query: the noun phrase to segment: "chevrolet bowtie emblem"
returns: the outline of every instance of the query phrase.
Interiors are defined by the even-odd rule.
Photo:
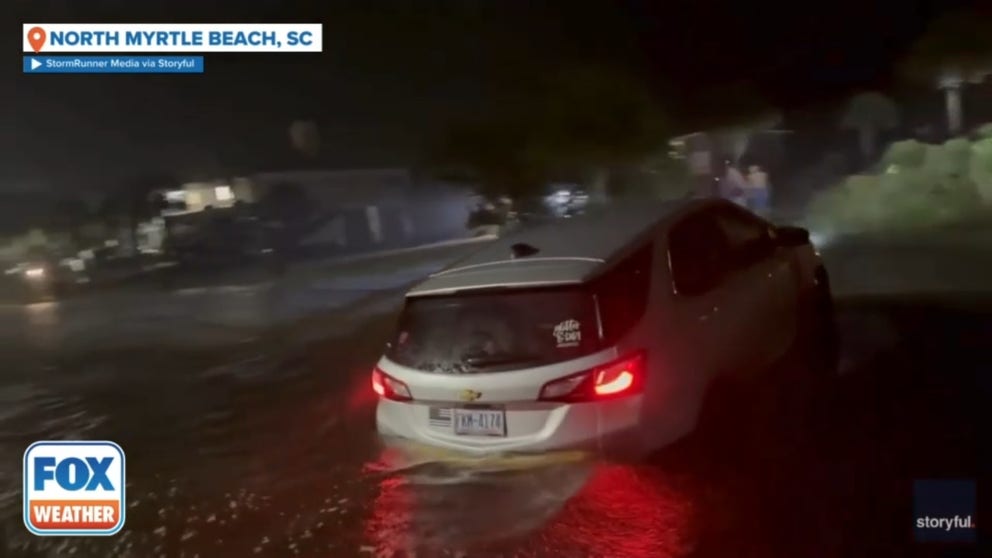
[[[478,400],[482,396],[481,392],[476,391],[469,389],[467,389],[460,392],[459,396],[461,400],[469,402]]]

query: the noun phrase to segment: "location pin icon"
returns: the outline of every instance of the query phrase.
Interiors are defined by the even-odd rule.
[[[39,53],[45,44],[47,38],[47,34],[43,28],[37,26],[32,28],[28,32],[28,42],[35,53]]]

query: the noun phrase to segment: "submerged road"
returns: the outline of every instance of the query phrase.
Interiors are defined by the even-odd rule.
[[[44,346],[5,338],[0,373],[0,556],[14,558],[66,556],[108,558],[295,556],[343,557],[360,556],[736,557],[905,556],[977,551],[977,547],[931,547],[912,542],[912,480],[920,477],[978,477],[990,464],[980,425],[988,422],[992,344],[992,310],[974,273],[992,274],[989,250],[863,242],[835,248],[826,254],[839,291],[838,314],[845,350],[840,376],[817,397],[811,420],[803,423],[787,408],[772,414],[772,421],[752,418],[753,400],[728,399],[699,433],[639,464],[620,464],[553,456],[541,461],[495,462],[471,465],[381,447],[373,433],[373,399],[367,375],[391,327],[399,292],[394,284],[305,320],[214,345],[95,344],[61,351],[57,339]],[[110,439],[122,444],[128,455],[128,509],[126,530],[111,538],[38,538],[27,533],[21,521],[21,455],[30,442],[41,439]],[[316,330],[323,335],[301,341],[301,332]]]

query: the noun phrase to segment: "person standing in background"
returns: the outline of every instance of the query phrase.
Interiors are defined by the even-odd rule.
[[[721,182],[721,196],[740,205],[747,207],[748,203],[747,193],[749,185],[747,180],[741,172],[730,161],[726,161],[726,169],[723,180]]]
[[[750,165],[747,177],[747,206],[753,211],[761,215],[767,215],[770,209],[770,194],[768,180],[768,175],[757,165]]]

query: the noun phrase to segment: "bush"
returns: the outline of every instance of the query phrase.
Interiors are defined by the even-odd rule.
[[[883,166],[887,169],[894,165],[899,168],[919,168],[923,165],[927,149],[927,145],[914,140],[907,140],[893,143],[883,156]]]
[[[967,176],[970,157],[970,144],[966,139],[957,138],[946,141],[942,146],[933,146],[928,151],[925,163],[925,168],[937,176]]]
[[[919,228],[949,223],[976,215],[992,202],[992,139],[982,140],[974,144],[962,139],[953,139],[942,145],[928,145],[913,141],[897,142],[883,156],[885,172],[881,174],[855,175],[815,197],[809,209],[809,225],[822,232],[846,233]]]
[[[992,136],[975,142],[972,146],[971,158],[969,172],[969,178],[974,184],[979,197],[985,205],[992,205]]]
[[[879,190],[880,177],[876,175],[855,175],[847,178],[844,182],[817,195],[811,203],[809,214],[810,226],[819,231],[840,231],[861,230],[872,226],[878,214],[876,195]]]

